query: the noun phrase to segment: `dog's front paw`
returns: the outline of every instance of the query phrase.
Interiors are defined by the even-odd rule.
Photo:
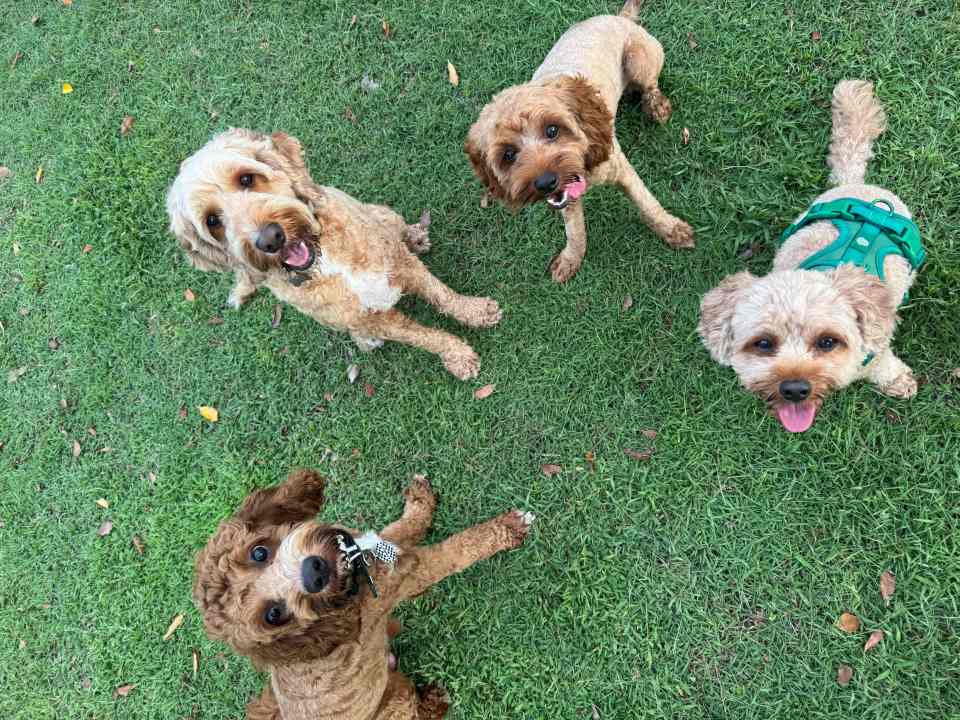
[[[911,371],[907,370],[899,375],[889,384],[881,387],[881,391],[888,396],[903,399],[910,399],[916,395],[918,388],[918,384]]]
[[[406,505],[420,505],[424,506],[431,511],[436,507],[437,501],[436,495],[429,480],[423,475],[414,475],[410,483],[404,491],[404,497]]]
[[[416,255],[421,255],[427,253],[431,248],[431,242],[426,228],[418,225],[412,225],[407,227],[405,242],[409,250]]]
[[[246,294],[238,293],[235,289],[229,294],[226,302],[227,306],[234,310],[239,310],[244,303],[250,298],[250,294]]]
[[[479,355],[466,345],[465,349],[445,353],[441,356],[445,367],[452,375],[461,380],[468,380],[478,376],[480,368],[480,359]]]
[[[499,522],[508,531],[507,548],[515,548],[522,545],[529,533],[531,527],[535,520],[535,515],[531,512],[514,509],[505,513],[498,518]]]
[[[549,268],[552,278],[559,283],[564,283],[575,275],[579,270],[582,260],[573,258],[561,251],[552,261]]]
[[[439,720],[445,716],[450,707],[451,699],[447,691],[441,686],[437,684],[431,684],[420,687],[417,691],[419,696],[417,711],[417,717],[422,718],[431,718]]]
[[[667,244],[676,249],[694,248],[695,244],[693,228],[687,223],[676,218],[672,224],[663,235],[663,239]]]
[[[463,299],[456,318],[463,324],[471,327],[484,328],[492,327],[498,324],[502,317],[502,311],[499,305],[495,300],[485,297],[468,297]]]
[[[659,124],[664,124],[668,121],[672,114],[672,105],[668,97],[658,89],[645,93],[643,100],[643,109],[650,118]]]

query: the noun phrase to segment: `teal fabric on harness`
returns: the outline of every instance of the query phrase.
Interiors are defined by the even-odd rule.
[[[800,220],[788,227],[780,237],[780,245],[802,228],[813,222],[828,220],[837,228],[839,235],[834,242],[804,260],[797,269],[827,271],[845,263],[851,263],[861,267],[868,273],[885,280],[883,264],[887,255],[896,254],[905,258],[915,271],[924,263],[926,254],[921,242],[918,226],[908,217],[893,212],[892,206],[885,200],[877,200],[872,203],[852,198],[844,198],[813,205]],[[878,207],[879,202],[886,205],[887,209]]]

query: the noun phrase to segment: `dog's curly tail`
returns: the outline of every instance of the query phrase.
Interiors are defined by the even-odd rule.
[[[624,5],[619,14],[621,16],[634,21],[637,21],[639,16],[639,12],[644,0],[626,0]]]
[[[831,171],[830,181],[835,185],[850,184],[862,184],[865,179],[867,162],[873,157],[872,148],[873,141],[886,129],[886,116],[882,106],[874,94],[872,83],[860,80],[845,80],[838,83],[834,89],[832,101],[832,137],[827,164]]]

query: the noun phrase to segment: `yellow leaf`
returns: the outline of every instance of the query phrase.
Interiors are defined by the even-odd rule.
[[[73,92],[73,85],[67,82],[62,83],[62,94],[68,94]]]
[[[198,410],[201,416],[205,419],[211,422],[217,422],[219,417],[218,409],[210,406],[198,406]]]
[[[448,77],[450,83],[454,86],[458,86],[460,81],[458,72],[456,68],[452,63],[448,61],[447,65]]]
[[[35,182],[38,184],[42,183],[44,176],[44,170],[42,165],[38,167],[35,176]]]
[[[163,637],[163,641],[169,640],[177,629],[181,626],[184,620],[184,614],[178,614],[171,622],[166,632]]]
[[[106,499],[102,498],[96,500],[96,505],[103,509],[108,509],[109,507],[109,503]]]

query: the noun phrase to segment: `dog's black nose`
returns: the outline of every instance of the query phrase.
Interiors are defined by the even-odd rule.
[[[779,392],[784,399],[791,402],[800,402],[806,400],[810,394],[811,390],[811,386],[809,382],[805,380],[785,380],[779,386]]]
[[[276,253],[283,247],[285,240],[285,236],[282,227],[276,223],[271,223],[260,229],[258,238],[255,243],[256,247],[260,250],[267,253]]]
[[[554,173],[549,171],[544,173],[534,180],[534,186],[536,190],[542,193],[551,193],[557,188],[558,182],[558,176]]]
[[[329,580],[330,570],[327,562],[322,558],[318,556],[309,556],[302,561],[301,572],[301,578],[304,588],[307,593],[313,593],[320,592],[327,584]]]

